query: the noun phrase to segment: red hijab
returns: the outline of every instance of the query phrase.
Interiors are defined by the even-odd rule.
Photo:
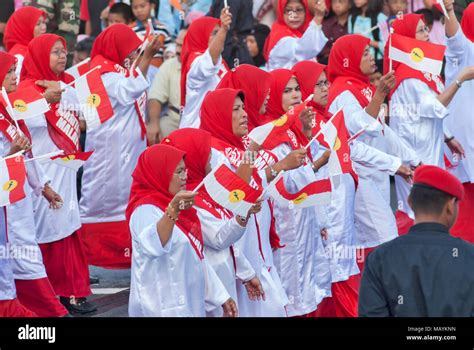
[[[185,106],[186,96],[186,83],[187,75],[195,58],[203,54],[207,50],[209,43],[209,39],[215,27],[220,25],[220,20],[212,17],[201,17],[192,22],[188,30],[184,39],[181,54],[182,69],[181,72],[181,106]]]
[[[4,134],[9,141],[12,142],[16,136],[17,130],[14,122],[4,106],[0,102],[0,132],[4,133]],[[8,72],[17,61],[16,57],[10,54],[0,51],[0,88]],[[25,120],[18,120],[17,123],[21,130],[31,141],[31,137],[28,129],[24,121]]]
[[[264,56],[267,62],[271,51],[282,38],[290,36],[290,37],[301,38],[308,27],[312,19],[312,16],[309,10],[308,0],[299,0],[305,9],[305,20],[302,26],[296,29],[293,29],[288,26],[287,25],[284,20],[284,10],[289,0],[278,0],[278,3],[276,11],[277,18],[271,29],[270,35],[268,37],[265,43],[264,52]]]
[[[243,101],[245,97],[243,90],[238,90],[225,88],[212,91],[207,94],[204,99],[200,110],[201,120],[200,128],[209,132],[213,136],[212,147],[221,150],[224,148],[229,147],[237,148],[240,151],[244,151],[245,147],[242,139],[234,135],[232,125],[232,113],[235,97],[240,96]]]
[[[271,75],[267,72],[254,66],[246,64],[242,64],[228,72],[222,79],[216,89],[228,88],[235,89],[242,89],[246,97],[245,104],[245,109],[248,114],[249,126],[249,131],[262,124],[259,111],[264,102],[266,97],[270,90],[271,80]]]
[[[336,40],[330,52],[328,64],[328,78],[331,83],[329,91],[327,109],[328,109],[334,100],[344,91],[349,90],[355,97],[363,108],[368,105],[375,90],[374,86],[370,84],[369,77],[360,71],[360,65],[365,48],[369,45],[370,39],[358,34],[344,35]]]
[[[400,62],[392,61],[392,68],[395,72],[396,84],[389,95],[389,99],[403,80],[413,78],[420,80],[427,84],[433,91],[439,94],[440,92],[436,83],[432,78],[431,73],[429,79],[426,78],[425,74],[406,65]],[[414,39],[416,38],[416,29],[420,20],[424,21],[423,15],[413,14],[406,14],[400,19],[396,19],[392,24],[393,32]],[[384,73],[387,73],[389,68],[389,60],[388,56],[389,46],[389,40],[385,46],[384,63]],[[440,82],[442,77],[437,76]]]
[[[464,34],[471,42],[474,42],[474,3],[470,3],[466,9],[464,10],[461,22],[461,27]]]
[[[91,53],[91,67],[99,65],[103,65],[101,71],[103,73],[117,70],[112,66],[117,65],[121,67],[126,57],[140,46],[141,42],[137,35],[131,28],[124,24],[115,24],[106,29],[95,39]]]
[[[44,17],[46,20],[46,14],[44,11],[34,7],[26,6],[14,12],[7,22],[4,34],[4,44],[7,51],[13,55],[17,54],[26,55],[27,47],[30,42],[34,37],[34,29],[40,17]]]
[[[149,147],[140,155],[135,169],[132,175],[133,180],[128,205],[126,211],[126,216],[128,223],[134,211],[140,205],[150,204],[159,208],[164,212],[174,196],[168,189],[172,179],[175,170],[181,160],[185,157],[186,153],[176,148],[166,145],[160,144]],[[199,257],[202,258],[202,251],[203,243],[201,227],[195,208],[192,208],[187,210],[183,210],[180,214],[176,225],[186,234]],[[191,235],[200,242],[200,248],[195,244],[193,239],[188,235]]]
[[[282,97],[286,86],[291,78],[296,78],[292,71],[287,69],[277,69],[270,72],[272,79],[270,87],[271,91],[266,113],[264,117],[265,122],[269,122],[278,118],[285,114],[282,104]],[[289,143],[293,149],[296,149],[307,144],[308,140],[302,131],[302,125],[298,115],[296,116],[294,124],[290,128],[288,136],[281,140],[276,140],[268,147],[273,149],[275,147],[284,142]]]
[[[304,100],[307,99],[314,91],[315,86],[320,77],[323,72],[327,72],[327,66],[313,61],[301,61],[295,65],[292,69],[293,74],[295,75],[299,83],[303,101]],[[327,108],[317,104],[314,101],[310,101],[307,105],[312,107],[316,110],[317,114],[323,117],[325,116],[325,109]]]
[[[67,48],[65,39],[55,34],[43,34],[33,39],[28,46],[28,51],[23,63],[19,88],[20,89],[27,86],[32,86],[42,93],[46,90],[34,83],[39,80],[61,81],[65,83],[71,83],[74,79],[72,76],[64,72],[58,75],[53,72],[50,67],[50,53],[53,46],[57,41],[61,41],[64,47]],[[77,117],[59,113],[59,103],[49,105],[51,110],[45,113],[47,122],[49,135],[57,147],[67,153],[75,153],[79,148],[79,125]],[[75,118],[76,131],[71,134],[66,133],[60,126],[64,124],[58,121],[64,120],[63,116],[69,118]]]

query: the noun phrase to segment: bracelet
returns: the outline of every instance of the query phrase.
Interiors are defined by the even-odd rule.
[[[165,213],[169,219],[173,220],[172,221],[176,223],[178,221],[178,217],[174,218],[173,217],[173,216],[169,214],[169,210],[173,211],[173,212],[175,211],[174,208],[171,207],[170,204],[169,204],[165,211]]]
[[[459,89],[460,88],[462,87],[462,82],[461,82],[458,80],[456,80],[455,83]]]
[[[243,217],[239,215],[237,215],[236,218],[239,222],[240,220],[239,224],[243,226],[247,224],[248,219]]]
[[[453,136],[449,138],[445,138],[444,142],[447,143],[448,143],[454,139],[456,137]]]

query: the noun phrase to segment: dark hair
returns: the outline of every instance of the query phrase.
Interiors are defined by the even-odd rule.
[[[423,15],[423,18],[426,24],[430,26],[433,25],[435,18],[433,11],[429,9],[423,8],[425,9],[420,9],[415,12],[417,14]]]
[[[366,17],[377,17],[379,13],[383,12],[383,1],[377,0],[368,0],[368,4],[366,13]],[[354,5],[351,9],[351,13],[353,17],[356,17],[362,14],[362,10]]]
[[[131,6],[128,5],[124,3],[115,3],[110,9],[109,13],[112,14],[118,14],[123,16],[123,17],[126,21],[128,23],[132,22],[134,20],[134,16],[132,11]]]
[[[453,196],[432,187],[420,184],[414,184],[411,190],[409,197],[411,201],[411,206],[416,215],[418,213],[438,215],[442,213],[443,209],[447,202],[453,198]]]
[[[78,52],[85,52],[89,55],[90,55],[95,38],[95,37],[90,36],[92,37],[88,37],[80,41],[76,44],[75,51]]]

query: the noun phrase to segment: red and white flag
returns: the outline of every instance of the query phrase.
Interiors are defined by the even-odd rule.
[[[304,208],[317,205],[326,205],[330,203],[331,197],[331,183],[329,179],[319,180],[311,183],[295,193],[291,193],[286,190],[283,177],[278,180],[273,182],[272,182],[267,190],[269,195],[281,206],[286,206],[290,209],[297,208]]]
[[[17,157],[4,158],[6,159],[0,158],[0,207],[12,204],[24,198],[25,198],[24,186],[26,178],[26,173],[24,161],[24,156],[15,156]]]
[[[223,164],[208,174],[204,180],[204,184],[205,188],[214,201],[235,214],[235,215],[246,216],[251,207],[253,206],[262,194],[262,190],[257,190],[253,188],[232,171],[224,164]]]
[[[86,59],[73,66],[66,70],[66,74],[67,73],[71,75],[76,79],[83,75],[84,73],[88,72],[90,68],[89,64],[90,62],[90,58],[86,58]]]
[[[394,33],[391,36],[389,50],[389,58],[395,61],[400,62],[416,70],[424,72],[428,72],[435,75],[439,75],[442,68],[443,60],[446,49],[445,45],[439,45],[414,39]]]
[[[295,123],[295,119],[299,118],[299,114],[307,107],[308,99],[292,108],[285,114],[279,118],[254,129],[248,134],[248,137],[264,149],[269,149],[274,148],[270,145],[275,143],[273,142],[277,140],[286,134],[287,130]]]
[[[0,98],[0,102],[7,110],[15,120],[27,119],[33,117],[46,113],[50,110],[48,103],[41,93],[33,87],[32,86],[7,94],[4,88],[2,88],[2,94]]]
[[[449,19],[449,18],[446,7],[445,6],[443,0],[434,0],[434,6],[440,11]]]
[[[352,163],[350,157],[350,148],[348,142],[349,135],[345,125],[343,110],[340,110],[326,123],[321,126],[322,133],[324,137],[325,142],[329,145],[331,152],[328,162],[328,168],[329,176],[336,176],[345,173],[349,173],[352,169]]]
[[[75,81],[75,86],[81,106],[83,106],[82,110],[88,129],[93,129],[102,124],[113,117],[114,113],[108,94],[105,87],[99,70],[95,69],[86,75],[80,77]]]
[[[65,155],[60,155],[54,156],[45,161],[50,161],[58,165],[66,167],[72,169],[76,171],[88,160],[94,151],[94,150],[87,152],[78,152]]]

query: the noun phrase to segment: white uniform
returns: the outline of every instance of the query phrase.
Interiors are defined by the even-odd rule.
[[[267,67],[269,71],[281,68],[291,69],[294,65],[300,61],[314,59],[324,47],[328,40],[325,36],[321,25],[318,25],[312,20],[310,24],[301,38],[296,38],[288,36],[280,39],[270,52]]]
[[[188,72],[186,82],[186,98],[185,105],[180,122],[180,128],[199,128],[200,124],[200,109],[207,92],[214,90],[227,70],[223,64],[221,55],[219,56],[217,64],[215,66],[208,48],[202,55],[194,59]]]
[[[134,210],[130,220],[130,229],[132,236],[132,245],[133,249],[131,275],[131,284],[129,304],[129,315],[133,317],[205,317],[206,313],[222,306],[230,297],[222,283],[206,259],[201,260],[183,231],[174,225],[172,235],[166,245],[162,245],[155,226],[165,213],[154,205],[141,205]]]
[[[226,219],[225,214],[220,212],[220,219],[208,211],[199,207],[195,206],[200,221],[204,244],[204,254],[207,261],[212,267],[230,295],[237,304],[236,271],[234,264],[234,258],[231,252],[231,245],[241,238],[245,231],[245,227],[240,226],[237,222],[235,218]],[[217,308],[207,313],[208,317],[220,317],[224,314],[222,308]],[[248,262],[242,268],[246,268],[248,272],[246,274],[247,280],[256,275]],[[239,263],[236,256],[235,266]],[[240,258],[246,259],[241,253]]]
[[[6,220],[4,207],[0,207],[0,251],[2,255],[0,262],[0,301],[7,300],[12,300],[16,298],[16,291],[14,278],[12,268],[12,261],[7,257],[8,251],[7,239],[6,232]]]
[[[36,235],[35,216],[33,209],[33,196],[40,195],[44,184],[49,180],[42,171],[41,167],[34,161],[25,163],[27,171],[27,182],[25,182],[24,189],[26,197],[19,201],[5,207],[7,220],[8,244],[9,250],[16,255],[20,252],[24,252],[20,258],[15,258],[8,262],[11,266],[14,278],[21,280],[33,280],[47,277]],[[0,156],[5,156],[10,150],[11,144],[4,134],[0,131]],[[3,213],[3,207],[0,209]]]
[[[113,117],[95,129],[87,131],[85,151],[96,150],[84,165],[84,171],[82,181],[82,195],[80,201],[80,213],[82,223],[92,223],[117,222],[125,220],[125,212],[128,202],[132,180],[131,176],[135,168],[139,155],[146,149],[146,138],[142,139],[139,117],[136,110],[135,101],[142,97],[149,84],[137,68],[138,77],[126,77],[120,73],[111,72],[103,74],[102,78],[107,91],[115,114]]]
[[[286,206],[281,206],[275,203],[274,211],[277,232],[284,247],[276,250],[274,256],[276,266],[289,300],[287,311],[289,317],[308,314],[316,310],[319,303],[325,298],[331,296],[331,285],[332,281],[329,262],[326,256],[320,232],[322,228],[316,216],[315,208],[311,207],[299,209],[291,209]],[[317,180],[310,164],[286,172],[283,176],[286,189],[291,193],[296,193],[299,189]],[[280,161],[293,150],[287,143],[283,143],[271,151]]]
[[[456,167],[449,169],[463,182],[474,182],[474,141],[472,135],[474,135],[474,110],[471,105],[474,94],[474,80],[470,80],[464,82],[448,106],[449,115],[446,119],[446,124],[455,137],[462,145],[465,151],[466,158],[459,161]],[[449,85],[454,82],[461,70],[466,67],[474,65],[474,43],[467,39],[460,28],[454,36],[447,39],[446,62],[445,72],[446,78],[446,83]]]
[[[390,103],[391,129],[417,153],[418,158],[422,160],[423,164],[434,165],[444,168],[443,151],[444,137],[445,131],[443,126],[444,118],[448,116],[448,111],[437,98],[437,94],[422,81],[418,79],[406,79],[402,81],[393,94]],[[398,209],[406,213],[413,219],[415,215],[408,204],[407,200],[411,187],[403,178],[396,176],[395,179],[398,203]],[[442,81],[438,81],[440,92],[443,88]],[[426,73],[430,80],[432,74]]]
[[[380,166],[384,171],[371,169],[362,163],[356,162],[355,167],[356,172],[359,176],[359,184],[355,200],[355,219],[357,234],[357,243],[360,247],[369,248],[377,246],[396,237],[398,234],[395,219],[390,206],[390,188],[389,175],[394,175],[403,161],[415,165],[419,164],[419,159],[394,133],[388,126],[383,127],[363,109],[351,92],[346,90],[333,101],[329,109],[332,114],[343,108],[346,126],[350,133],[354,134],[369,125],[363,134],[359,136],[358,140],[382,152],[376,162],[384,162]],[[353,160],[354,154],[351,154]]]
[[[262,201],[262,209],[258,214],[250,216],[246,231],[241,239],[234,244],[234,251],[236,255],[243,254],[250,263],[261,283],[266,296],[266,301],[260,300],[251,301],[248,296],[245,286],[239,283],[237,285],[239,309],[239,315],[243,317],[283,317],[287,316],[285,307],[288,303],[288,299],[285,292],[273,261],[273,255],[270,240],[271,211],[267,201]],[[223,163],[235,171],[235,169],[221,152],[212,148],[211,164],[213,168]],[[263,186],[266,186],[266,181],[264,176]]]

